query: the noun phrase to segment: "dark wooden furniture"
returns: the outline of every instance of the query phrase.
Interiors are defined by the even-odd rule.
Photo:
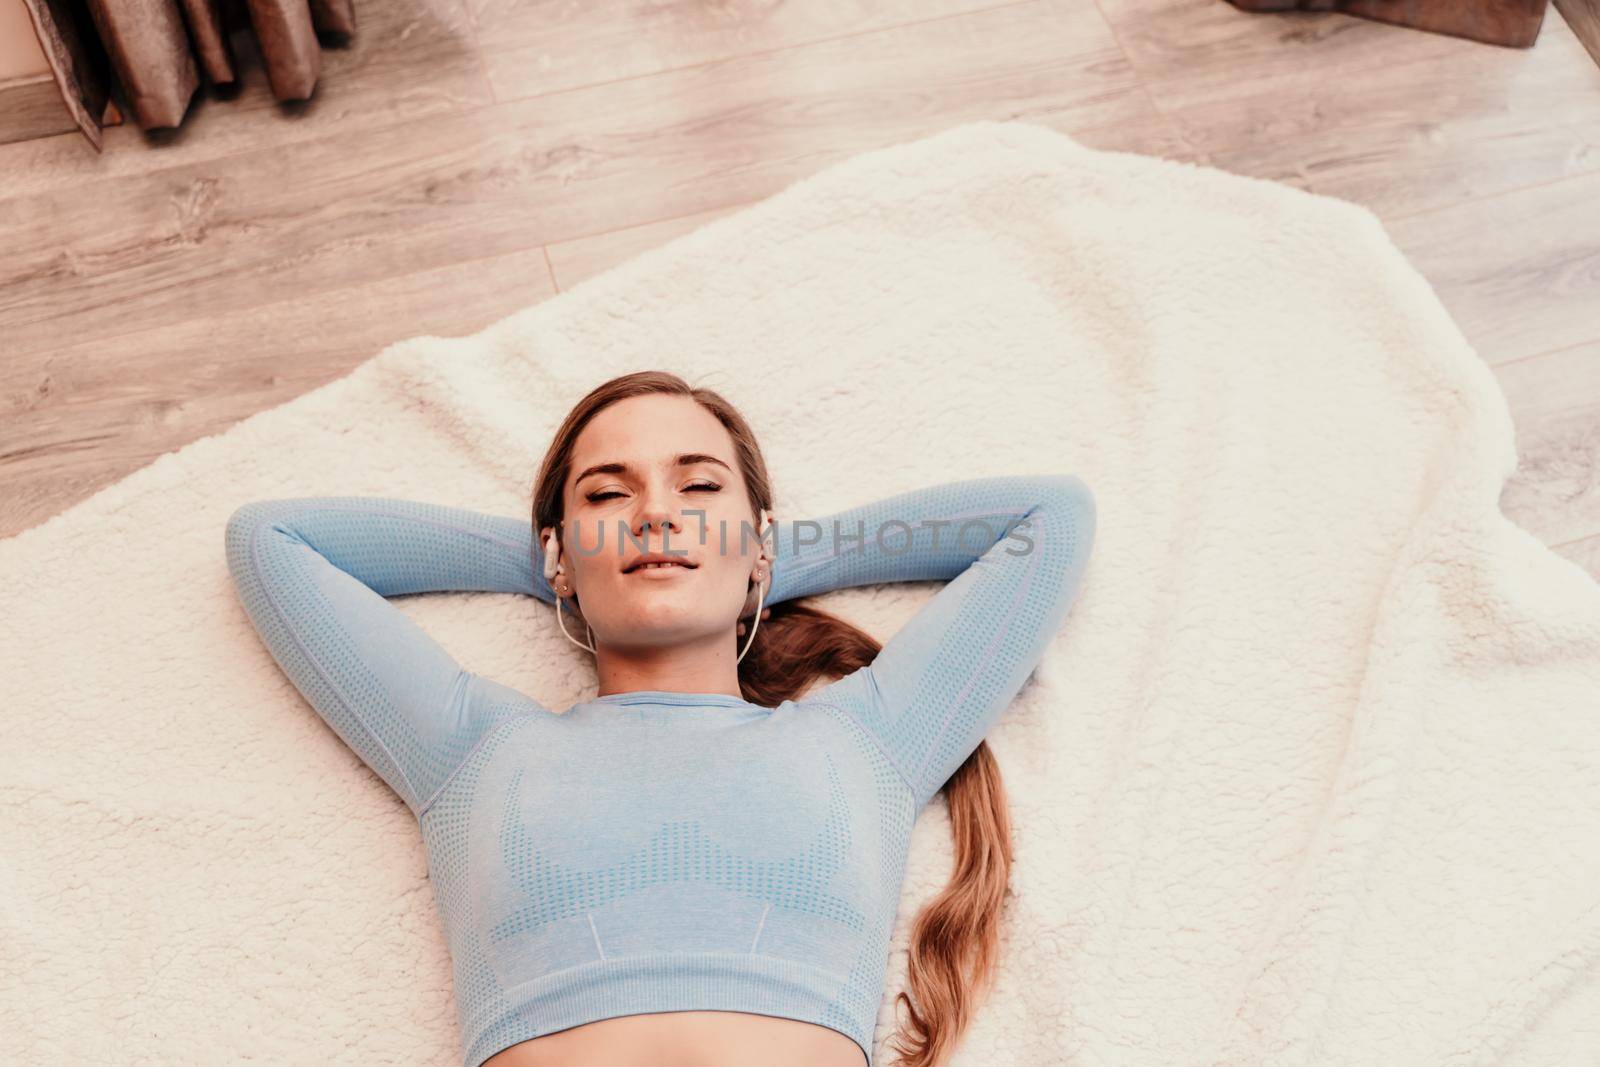
[[[1510,47],[1527,48],[1534,44],[1543,21],[1548,0],[1229,0],[1236,8],[1255,13],[1293,11],[1334,11],[1354,16]]]

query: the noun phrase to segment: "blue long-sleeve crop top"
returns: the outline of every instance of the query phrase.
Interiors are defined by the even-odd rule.
[[[269,652],[310,704],[416,815],[424,839],[431,883],[452,958],[462,1063],[472,1067],[512,1044],[596,1020],[639,1013],[725,1009],[815,1022],[855,1039],[869,1065],[912,822],[1013,700],[1064,623],[1089,557],[1096,522],[1092,493],[1074,475],[979,477],[916,489],[807,522],[777,522],[769,604],[850,586],[905,580],[950,580],[861,669],[769,709],[726,694],[634,690],[583,701],[558,714],[518,690],[467,670],[386,597],[445,590],[531,594],[552,605],[556,595],[535,564],[531,521],[391,498],[325,497],[254,501],[237,508],[226,525],[226,558],[238,597]]]

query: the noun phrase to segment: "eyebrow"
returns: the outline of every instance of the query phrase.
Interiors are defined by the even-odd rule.
[[[587,467],[573,480],[574,487],[584,479],[592,475],[605,473],[624,474],[630,473],[632,469],[628,463],[612,461]],[[718,465],[732,473],[732,469],[723,461],[715,456],[704,453],[689,452],[679,454],[674,458],[672,466],[678,467],[709,463]]]

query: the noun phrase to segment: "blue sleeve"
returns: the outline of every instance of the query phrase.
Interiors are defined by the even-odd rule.
[[[853,717],[872,735],[913,793],[919,810],[972,753],[1025,683],[1062,626],[1079,587],[1092,546],[1097,513],[1089,487],[1073,475],[980,477],[917,489],[807,522],[779,522],[770,603],[851,586],[910,580],[949,580],[882,649],[873,662],[803,698],[832,704]]]
[[[267,649],[299,691],[348,746],[396,792],[418,818],[481,735],[498,720],[542,706],[516,690],[470,672],[385,597],[442,590],[524,593],[553,603],[554,591],[533,564],[531,522],[430,504],[371,497],[322,497],[257,501],[244,504],[229,517],[225,533],[227,563],[237,595]]]

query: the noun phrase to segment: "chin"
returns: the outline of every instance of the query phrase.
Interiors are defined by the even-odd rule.
[[[630,633],[659,639],[663,634],[696,632],[703,628],[704,605],[693,595],[693,591],[663,591],[649,595],[631,597],[625,627]]]

